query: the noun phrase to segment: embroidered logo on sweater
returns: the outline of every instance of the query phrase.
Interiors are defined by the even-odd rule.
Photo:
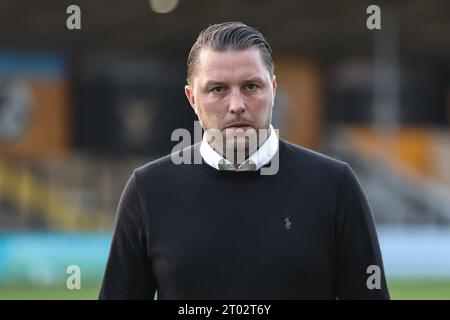
[[[291,226],[291,224],[292,224],[289,216],[284,219],[285,223],[284,227],[286,230],[290,230]]]

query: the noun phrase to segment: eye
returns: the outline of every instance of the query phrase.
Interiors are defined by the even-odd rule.
[[[252,83],[248,83],[250,84],[246,84],[246,88],[250,91],[254,91],[258,88],[257,85],[256,85]]]
[[[224,91],[224,87],[218,86],[213,88],[209,91],[211,92],[216,93],[222,93]]]

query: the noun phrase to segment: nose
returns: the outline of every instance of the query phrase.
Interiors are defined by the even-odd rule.
[[[244,113],[246,109],[244,101],[241,96],[241,94],[238,89],[237,91],[233,92],[232,93],[230,98],[229,111],[234,114],[239,114]]]

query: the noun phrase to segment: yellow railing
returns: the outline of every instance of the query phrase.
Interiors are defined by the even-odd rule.
[[[49,228],[65,230],[96,229],[110,228],[112,223],[110,215],[106,215],[101,212],[89,211],[66,200],[68,192],[51,185],[33,175],[27,166],[19,167],[12,164],[7,159],[0,159],[0,197],[11,202],[25,214],[37,214],[44,218]]]

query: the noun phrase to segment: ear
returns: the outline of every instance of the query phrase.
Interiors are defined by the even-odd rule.
[[[273,100],[275,101],[276,92],[277,88],[276,76],[274,75],[273,74],[272,80],[272,84],[273,96]]]
[[[191,106],[194,110],[195,113],[197,113],[197,111],[195,105],[194,89],[190,85],[186,85],[184,89],[185,89],[185,94]]]
[[[276,80],[276,76],[274,74],[272,78],[272,83],[273,95],[275,98],[276,94],[277,84]]]

